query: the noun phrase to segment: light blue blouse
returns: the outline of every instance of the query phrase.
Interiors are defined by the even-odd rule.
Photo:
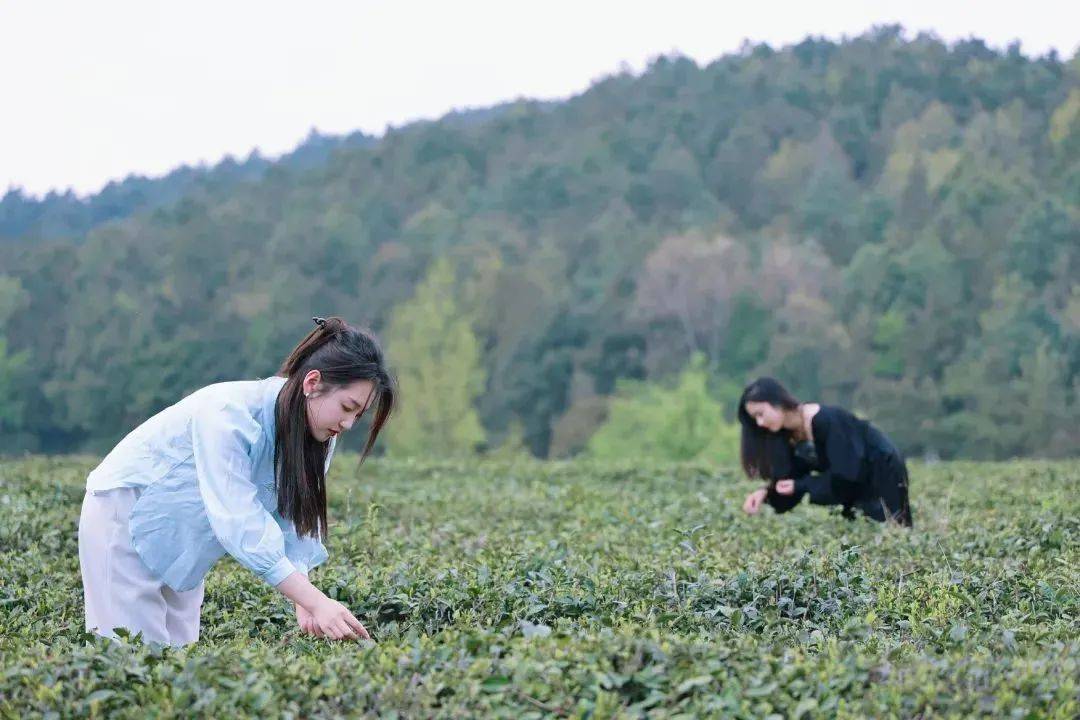
[[[276,398],[286,379],[276,376],[261,380],[218,383],[202,388],[144,422],[124,438],[88,476],[87,490],[96,494],[120,487],[143,488],[129,516],[130,542],[149,569],[175,591],[195,588],[213,565],[226,552],[273,586],[295,572],[307,573],[328,558],[324,546],[314,537],[299,538],[292,523],[276,512],[274,460]],[[327,470],[336,444],[333,438],[327,454]]]

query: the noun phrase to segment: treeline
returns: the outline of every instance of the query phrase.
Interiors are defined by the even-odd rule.
[[[926,35],[908,41],[892,26],[840,43],[810,39],[782,50],[752,45],[703,67],[679,56],[657,59],[645,73],[608,76],[581,95],[559,103],[519,102],[492,112],[407,125],[374,142],[339,144],[311,163],[270,163],[253,177],[189,183],[175,198],[127,207],[108,220],[66,225],[46,209],[20,233],[0,238],[0,443],[5,451],[101,450],[154,411],[212,380],[269,375],[315,314],[338,313],[380,332],[403,377],[404,410],[389,440],[403,452],[528,451],[542,457],[629,452],[631,446],[674,457],[721,457],[710,436],[730,437],[732,403],[745,380],[762,372],[778,376],[804,398],[846,404],[871,417],[912,454],[986,458],[1075,455],[1080,327],[1080,58],[1027,58],[1014,47],[1002,53],[973,40],[949,45]],[[17,217],[26,197],[9,195],[5,218]]]

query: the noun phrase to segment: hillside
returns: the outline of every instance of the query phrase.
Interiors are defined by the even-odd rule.
[[[520,101],[468,122],[456,116],[394,129],[375,142],[336,144],[319,163],[278,162],[220,183],[198,182],[175,190],[152,180],[138,202],[105,222],[71,223],[72,231],[0,241],[0,451],[102,449],[151,413],[209,381],[270,374],[315,314],[337,313],[382,332],[438,256],[452,259],[457,280],[454,299],[480,339],[484,389],[476,403],[491,448],[501,444],[508,428],[520,426],[527,448],[540,457],[574,453],[602,421],[606,399],[627,379],[664,382],[701,352],[717,388],[737,387],[759,372],[784,378],[801,397],[849,405],[877,421],[909,454],[978,458],[1075,455],[1080,342],[1080,59],[1030,58],[973,41],[950,45],[925,35],[906,42],[897,28],[884,28],[841,43],[810,39],[791,47],[748,46],[703,67],[679,57],[659,58],[644,74],[606,77],[580,95],[555,104]]]

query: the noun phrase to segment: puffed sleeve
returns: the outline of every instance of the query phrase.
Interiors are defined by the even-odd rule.
[[[257,489],[252,476],[251,448],[258,440],[262,429],[246,409],[228,402],[209,402],[192,415],[192,443],[199,490],[212,531],[225,550],[270,585],[276,586],[298,569],[285,553],[285,538],[280,525],[257,498]]]
[[[307,575],[310,570],[326,561],[328,554],[324,546],[317,538],[312,536],[298,537],[294,526],[291,522],[280,517],[276,517],[284,537],[286,555],[293,564],[298,572]]]

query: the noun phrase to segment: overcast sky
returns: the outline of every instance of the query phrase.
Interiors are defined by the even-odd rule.
[[[485,106],[518,97],[558,98],[584,91],[592,81],[626,64],[638,72],[655,55],[677,51],[703,63],[737,49],[744,39],[785,46],[811,34],[836,39],[861,33],[877,24],[901,23],[910,34],[927,29],[949,41],[975,36],[1000,49],[1017,39],[1027,55],[1041,55],[1055,48],[1062,58],[1072,57],[1080,43],[1080,2],[1041,0],[1014,2],[932,0],[878,1],[868,0],[661,2],[565,0],[414,2],[409,1],[287,2],[225,0],[56,2],[51,0],[0,0],[0,192],[17,185],[34,194],[69,187],[84,195],[130,173],[159,175],[178,165],[217,161],[227,154],[244,157],[254,148],[269,156],[290,150],[313,128],[330,135],[360,130],[375,134],[414,119],[437,117],[455,108]]]

